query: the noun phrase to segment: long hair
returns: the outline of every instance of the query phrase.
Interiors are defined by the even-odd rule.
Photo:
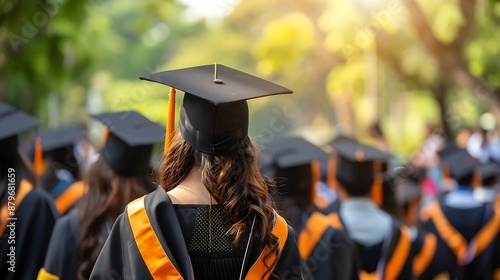
[[[117,175],[108,165],[101,156],[89,169],[86,177],[86,181],[88,185],[88,193],[82,198],[77,207],[80,227],[80,235],[77,242],[76,251],[77,257],[80,263],[77,273],[78,279],[88,279],[92,269],[103,246],[105,241],[103,234],[108,219],[114,222],[129,202],[138,197],[142,196],[155,189],[155,187],[152,183],[152,174],[145,173],[139,176],[125,177]]]
[[[221,155],[210,155],[197,151],[189,144],[183,140],[178,131],[175,130],[169,151],[165,156],[161,165],[159,181],[161,186],[167,191],[172,190],[186,178],[193,167],[198,166],[201,170],[203,183],[210,194],[221,207],[222,216],[230,221],[231,225],[225,234],[233,237],[235,245],[239,245],[244,233],[248,230],[254,216],[255,222],[254,235],[251,237],[256,244],[262,244],[270,248],[270,253],[264,258],[269,259],[273,254],[277,256],[271,267],[277,263],[280,253],[278,246],[278,240],[272,233],[275,213],[268,190],[274,187],[274,183],[260,172],[260,166],[257,148],[248,137],[233,153]],[[271,279],[279,279],[280,277],[268,267],[265,275],[271,273]]]

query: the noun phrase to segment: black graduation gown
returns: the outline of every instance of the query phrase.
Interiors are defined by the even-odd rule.
[[[43,191],[36,189],[32,189],[17,207],[15,214],[16,221],[15,226],[15,272],[8,271],[10,264],[7,263],[8,259],[7,254],[9,254],[12,244],[8,244],[8,236],[10,232],[8,227],[4,232],[0,241],[0,279],[8,280],[11,279],[24,279],[31,280],[36,279],[39,270],[42,267],[53,227],[56,221],[58,214],[49,195]]]
[[[153,279],[151,274],[140,252],[128,218],[129,208],[116,221],[93,269],[90,279]],[[184,279],[193,279],[193,271],[183,234],[173,205],[167,194],[162,188],[158,189],[144,198],[144,206],[150,223],[155,235],[158,239],[159,243],[173,266]],[[300,257],[296,243],[296,239],[292,229],[288,225],[288,234],[279,260],[275,269],[286,279],[302,279]],[[247,267],[251,266],[258,258],[262,250],[261,246],[254,244],[252,249]]]
[[[324,215],[319,212],[315,212],[311,214],[304,227],[300,232],[299,239],[299,249],[307,267],[307,271],[313,276],[313,279],[339,279],[341,280],[358,279],[356,260],[356,250],[354,242],[350,239],[342,228],[338,228],[339,223],[332,222],[331,218]]]
[[[339,213],[341,203],[339,198],[338,197],[333,201],[325,208],[320,210],[321,212],[322,213],[326,215],[333,213]]]
[[[440,251],[437,251],[437,237],[432,233],[421,230],[417,230],[416,237],[412,241],[413,257],[414,255],[413,264],[413,272],[416,279],[432,279],[439,274],[439,260],[442,256]]]
[[[472,239],[478,236],[478,232],[485,229],[485,226],[494,222],[494,208],[492,204],[484,204],[479,207],[468,209],[462,209],[450,207],[444,204],[443,197],[428,208],[423,210],[423,214],[421,215],[423,228],[428,231],[434,233],[437,237],[437,251],[441,256],[433,260],[433,266],[437,267],[439,275],[446,275],[453,279],[492,279],[495,272],[500,268],[499,245],[499,238],[498,227],[494,233],[494,237],[484,249],[471,260],[470,259],[460,264],[456,254],[447,243],[442,235],[442,231],[437,229],[442,225],[447,224],[451,225],[453,231],[455,231],[460,238],[466,241],[466,246],[471,249],[470,244]],[[442,213],[445,219],[444,221],[437,219],[434,213]],[[496,216],[498,222],[500,217]],[[424,277],[423,279],[429,279]]]
[[[412,279],[413,275],[412,266],[413,255],[414,249],[412,249],[412,245],[408,229],[400,224],[394,217],[392,220],[392,229],[390,238],[386,237],[384,241],[371,247],[366,247],[361,244],[357,243],[359,263],[360,263],[360,273],[374,273],[378,270],[377,267],[379,263],[383,263],[384,268],[382,274],[383,274],[382,279],[393,279],[393,278],[388,275],[393,268],[393,267],[397,267],[394,280],[395,279]],[[390,265],[395,262],[400,263],[392,267]],[[405,231],[405,235],[403,237],[403,231]]]
[[[80,264],[76,256],[76,245],[80,229],[77,210],[73,210],[66,215],[60,218],[56,223],[51,237],[46,256],[43,268],[46,271],[39,274],[39,279],[48,279],[46,273],[59,277],[60,280],[68,279],[66,280],[76,279],[77,270]]]

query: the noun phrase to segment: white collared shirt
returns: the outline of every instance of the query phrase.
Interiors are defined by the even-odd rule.
[[[392,220],[391,216],[382,210],[369,198],[357,198],[349,198],[341,204],[339,214],[343,222],[349,236],[355,241],[365,246],[373,246],[383,241],[387,233],[391,230]]]

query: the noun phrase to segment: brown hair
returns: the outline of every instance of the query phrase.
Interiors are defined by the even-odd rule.
[[[78,207],[78,215],[80,227],[80,236],[77,242],[76,253],[80,263],[77,273],[78,279],[88,279],[92,269],[103,246],[105,241],[102,233],[107,219],[114,222],[130,201],[147,193],[155,189],[152,180],[151,174],[146,173],[141,175],[130,177],[124,177],[116,174],[108,165],[101,156],[95,163],[90,166],[86,177],[88,185],[88,192],[80,201]]]
[[[270,253],[264,258],[269,259],[274,253],[277,257],[271,267],[275,266],[281,253],[278,247],[278,239],[272,233],[275,213],[268,190],[274,187],[274,182],[261,173],[258,155],[258,150],[249,138],[245,139],[235,151],[225,155],[210,155],[197,151],[181,137],[178,131],[174,131],[169,152],[165,156],[160,171],[159,183],[167,191],[172,190],[184,180],[194,166],[199,166],[201,170],[203,183],[212,197],[220,204],[223,217],[231,221],[227,234],[233,237],[235,246],[239,243],[244,233],[248,230],[254,216],[255,224],[253,240],[256,244],[262,244],[270,247]],[[264,275],[271,274],[271,279],[280,279],[279,275],[268,267]]]

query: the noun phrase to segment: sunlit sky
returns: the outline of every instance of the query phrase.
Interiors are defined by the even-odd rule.
[[[231,12],[239,2],[239,0],[201,0],[203,1],[197,0],[180,0],[180,2],[188,6],[192,11],[194,13],[199,16],[203,17],[212,18],[220,18],[225,16]]]

